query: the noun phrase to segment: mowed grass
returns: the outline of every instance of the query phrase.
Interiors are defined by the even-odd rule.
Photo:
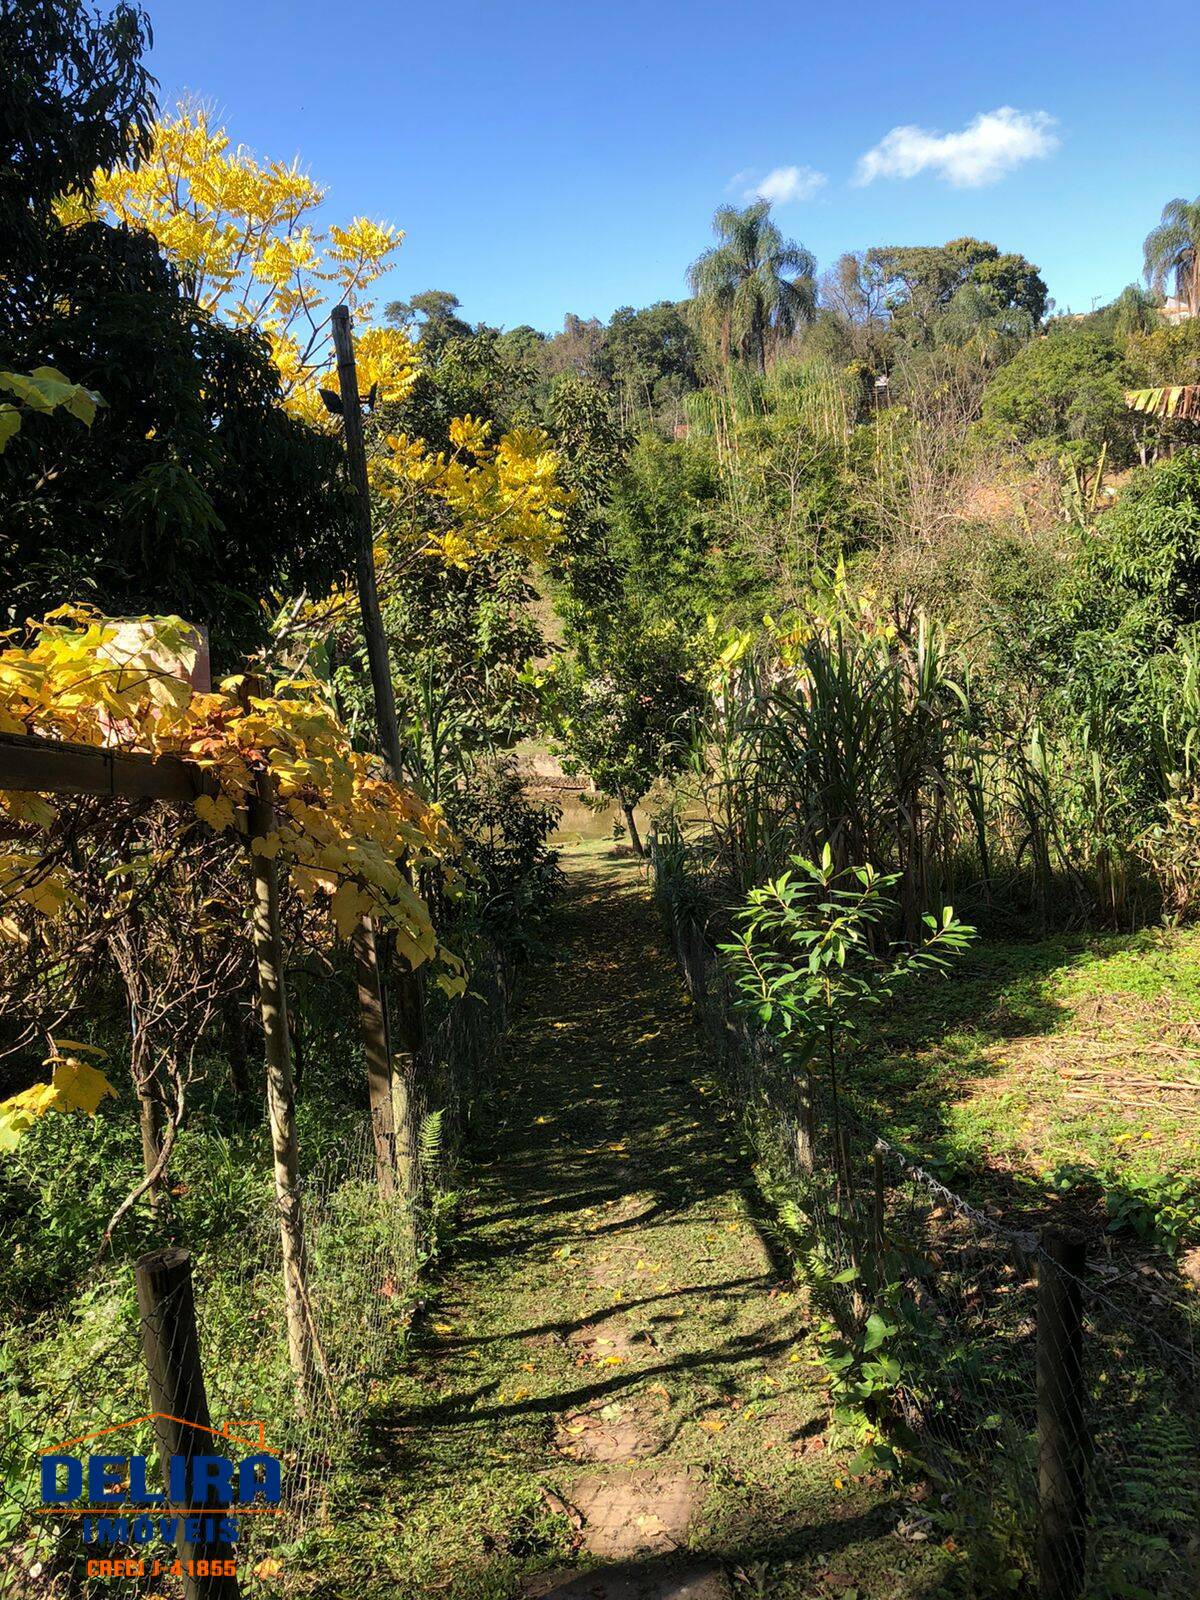
[[[955,1182],[1005,1186],[1012,1197],[1093,1173],[1102,1189],[1115,1181],[1200,1180],[1200,929],[1158,929],[1131,934],[1065,935],[1024,943],[981,940],[957,963],[951,978],[900,995],[867,1034],[849,1072],[861,1108],[883,1131],[941,1166]]]

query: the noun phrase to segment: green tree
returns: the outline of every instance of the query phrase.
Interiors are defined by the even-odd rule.
[[[551,378],[568,375],[595,382],[599,376],[599,359],[605,336],[604,327],[597,318],[584,319],[570,312],[565,315],[563,329],[544,343],[541,354],[543,369],[547,376]]]
[[[1044,319],[1048,303],[1048,290],[1037,269],[1018,253],[1002,254],[994,244],[965,236],[941,246],[877,247],[867,251],[863,267],[883,283],[885,304],[897,332],[910,344],[921,345],[937,341],[939,325],[961,291],[970,285],[993,316],[1007,315],[1030,332]]]
[[[1025,448],[1034,459],[1066,454],[1090,463],[1106,445],[1111,458],[1123,465],[1129,458],[1133,436],[1133,418],[1124,402],[1125,386],[1121,352],[1111,340],[1091,329],[1063,329],[1031,342],[995,374],[984,396],[982,408],[985,427],[996,436]]]
[[[686,626],[702,627],[707,611],[722,608],[713,590],[712,552],[718,530],[717,518],[721,507],[721,483],[713,451],[704,437],[671,444],[651,434],[639,439],[614,483],[607,508],[609,544],[642,613],[663,619],[672,617]]]
[[[687,760],[687,731],[692,714],[700,707],[701,695],[690,675],[690,658],[681,631],[671,623],[640,623],[628,609],[613,607],[586,637],[575,636],[575,658],[559,658],[546,680],[545,707],[566,772],[587,774],[599,791],[621,804],[634,851],[644,853],[633,809],[658,779],[680,770]]]
[[[0,83],[0,304],[7,302],[6,317],[11,318],[32,272],[38,269],[55,200],[70,189],[90,195],[93,172],[137,158],[148,150],[155,109],[153,91],[156,86],[142,59],[150,40],[149,20],[139,7],[120,0],[105,17],[76,0],[0,0],[0,60],[5,64]]]
[[[623,416],[654,418],[664,406],[679,403],[683,395],[698,388],[700,352],[695,333],[679,306],[664,300],[644,309],[619,308],[610,319],[597,360],[599,375],[619,395]]]
[[[536,370],[540,370],[543,351],[547,337],[527,323],[501,332],[498,337],[499,347],[507,358]]]
[[[30,416],[0,461],[0,587],[15,622],[71,600],[89,601],[110,612],[180,613],[210,629],[216,658],[230,660],[260,639],[265,624],[260,602],[278,588],[324,590],[345,565],[348,509],[338,446],[283,410],[278,375],[264,340],[218,323],[184,298],[177,276],[149,237],[96,223],[58,233],[49,269],[27,288],[27,315],[16,327],[0,328],[0,366],[24,372],[48,361],[99,394],[105,402],[86,434],[59,417]]]
[[[815,311],[815,258],[805,247],[785,238],[770,217],[770,203],[761,199],[742,210],[727,205],[717,210],[712,224],[720,242],[700,256],[689,269],[689,280],[694,294],[719,323],[723,353],[734,349],[740,358],[765,372],[767,354],[780,340],[791,336],[799,325],[812,319]]]
[[[786,872],[752,891],[735,919],[735,938],[719,949],[734,978],[735,1006],[778,1041],[795,1082],[798,1105],[797,1156],[803,1169],[813,1169],[816,1106],[812,1082],[813,1063],[822,1055],[828,1076],[836,1150],[839,1118],[838,1059],[845,1040],[856,1033],[863,1011],[886,1000],[906,977],[947,970],[950,958],[965,948],[975,932],[955,918],[952,907],[924,917],[925,940],[915,948],[889,942],[885,931],[899,909],[888,893],[899,881],[899,874],[879,874],[871,865],[838,869],[827,843],[818,862],[794,855]]]
[[[1119,338],[1134,334],[1147,334],[1163,323],[1159,311],[1162,297],[1146,290],[1136,283],[1131,283],[1125,288],[1108,309],[1110,325],[1114,334]]]
[[[1200,448],[1190,448],[1133,475],[1116,506],[1100,520],[1088,545],[1088,563],[1109,596],[1114,583],[1147,606],[1160,634],[1170,638],[1178,628],[1200,622]],[[1119,611],[1129,602],[1117,601]]]
[[[409,300],[396,300],[386,303],[384,310],[385,318],[396,326],[411,330],[423,340],[427,346],[437,346],[449,338],[468,336],[472,331],[470,325],[457,315],[461,305],[458,297],[447,291],[431,289],[414,295]]]
[[[1028,312],[1023,308],[1002,304],[987,288],[970,279],[957,290],[935,327],[938,343],[973,353],[982,367],[999,366],[1012,357],[1033,334],[1034,324]]]
[[[547,423],[566,460],[562,477],[575,498],[563,523],[563,538],[553,554],[551,570],[560,587],[556,602],[568,629],[587,630],[596,618],[604,617],[623,591],[623,573],[609,546],[607,510],[610,491],[632,442],[614,416],[609,397],[597,383],[570,374],[559,377],[551,387]]]
[[[371,427],[383,435],[403,432],[425,439],[435,449],[449,449],[449,422],[466,415],[490,419],[497,434],[513,426],[534,422],[540,383],[537,366],[496,329],[484,325],[424,343],[421,366],[409,395],[399,405],[380,407]]]
[[[1190,202],[1182,198],[1172,199],[1164,206],[1160,223],[1148,234],[1144,242],[1144,268],[1147,281],[1156,292],[1162,293],[1171,274],[1175,274],[1176,292],[1192,316],[1200,314],[1200,196]]]

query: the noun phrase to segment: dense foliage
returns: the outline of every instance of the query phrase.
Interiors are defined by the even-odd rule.
[[[620,809],[634,851],[648,810],[723,944],[738,1009],[781,1040],[804,1126],[818,1061],[832,1091],[865,1011],[964,950],[969,933],[948,902],[987,934],[1138,925],[1200,912],[1200,445],[1186,407],[1130,406],[1130,391],[1200,380],[1196,204],[1173,199],[1145,243],[1146,281],[1087,317],[1055,317],[1040,270],[1020,252],[972,238],[847,253],[825,273],[760,200],[716,211],[716,243],[690,267],[691,298],[566,319],[559,333],[475,324],[449,289],[407,292],[376,323],[366,293],[393,263],[403,235],[364,216],[315,232],[322,189],[298,166],[257,158],[194,106],[160,118],[145,63],[149,22],[125,0],[99,15],[77,0],[1,1],[0,172],[0,578],[8,614],[0,661],[0,733],[27,757],[64,742],[111,775],[113,754],[183,759],[205,775],[205,792],[184,808],[113,794],[0,793],[0,937],[4,943],[0,1203],[20,1248],[0,1273],[25,1388],[79,1381],[99,1327],[134,1328],[127,1272],[90,1285],[87,1263],[186,1235],[222,1296],[248,1289],[255,1311],[231,1311],[242,1353],[257,1348],[248,1317],[277,1315],[281,1278],[263,1241],[244,1282],[220,1266],[241,1224],[301,1229],[296,1124],[335,1171],[313,1261],[321,1272],[388,1237],[360,1283],[368,1318],[408,1325],[418,1264],[437,1248],[450,1206],[441,1141],[491,1104],[490,1065],[514,967],[538,946],[559,879],[555,803],[529,783],[530,750]],[[253,1399],[300,1415],[320,1365],[276,1341]],[[331,300],[351,303],[359,396],[332,369]],[[254,1125],[257,1086],[270,1094],[271,1159]],[[367,458],[346,460],[359,408]],[[246,929],[248,868],[254,868],[254,942]],[[221,670],[210,684],[200,627]]]

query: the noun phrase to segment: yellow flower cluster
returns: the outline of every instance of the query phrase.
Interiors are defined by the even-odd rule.
[[[490,442],[491,425],[469,415],[451,422],[452,452],[432,452],[424,441],[403,435],[388,438],[388,452],[375,473],[375,488],[386,497],[400,498],[406,486],[417,489],[445,508],[451,515],[430,518],[431,526],[422,528],[423,548],[449,565],[464,568],[473,561],[501,549],[517,550],[531,559],[542,558],[561,531],[559,525],[572,497],[559,483],[560,458],[543,429],[519,428],[503,434],[493,446]]]
[[[149,157],[135,169],[120,167],[95,173],[95,200],[86,204],[75,194],[61,199],[57,213],[67,225],[99,213],[149,232],[176,265],[199,305],[239,326],[260,328],[270,343],[289,407],[312,422],[328,420],[316,391],[328,359],[327,285],[335,286],[338,298],[352,302],[361,320],[371,312],[361,293],[382,275],[404,237],[398,229],[362,217],[320,233],[308,220],[325,199],[325,191],[296,163],[260,162],[243,147],[232,147],[224,128],[213,126],[205,109],[181,107],[175,116],[156,123]],[[375,330],[373,350],[358,341],[358,362],[365,389],[377,380],[386,398],[400,398],[412,381],[416,364],[410,339],[399,330]]]
[[[209,771],[217,793],[196,800],[196,814],[213,829],[248,832],[246,804],[260,772],[271,774],[277,799],[278,828],[265,837],[252,839],[253,851],[286,859],[300,894],[328,906],[339,934],[347,936],[364,913],[394,930],[397,946],[412,966],[437,958],[444,969],[438,981],[452,993],[462,990],[461,968],[455,957],[438,947],[428,908],[409,882],[409,873],[433,866],[452,882],[457,842],[438,808],[380,776],[369,759],[355,751],[319,683],[307,678],[280,683],[267,695],[246,694],[244,679],[229,679],[215,693],[196,692],[183,675],[195,664],[195,634],[178,617],[116,622],[79,607],[64,607],[34,627],[32,643],[0,649],[0,731],[178,757]],[[70,888],[62,877],[40,871],[36,853],[0,849],[0,893],[53,917],[70,901]],[[54,807],[42,797],[0,792],[0,808],[13,820],[47,830],[55,820]],[[1,929],[20,937],[12,918]]]

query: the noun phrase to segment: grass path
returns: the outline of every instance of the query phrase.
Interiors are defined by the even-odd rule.
[[[843,1456],[827,1448],[825,1395],[811,1361],[802,1298],[772,1261],[755,1222],[753,1184],[735,1124],[722,1115],[706,1083],[702,1045],[645,889],[632,865],[592,849],[568,858],[569,890],[552,930],[559,952],[531,975],[507,1049],[489,1154],[473,1175],[465,1237],[414,1331],[412,1359],[381,1416],[348,1561],[354,1592],[494,1600],[550,1595],[559,1600],[717,1600],[733,1594],[872,1600],[940,1594],[950,1556],[897,1534],[898,1491],[845,1477]]]

